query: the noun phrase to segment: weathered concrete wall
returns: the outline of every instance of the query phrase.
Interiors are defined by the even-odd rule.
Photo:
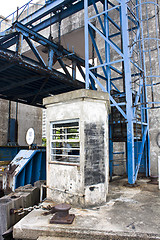
[[[85,206],[99,204],[106,201],[106,195],[108,191],[108,173],[109,167],[108,144],[108,107],[109,99],[107,93],[97,92],[90,90],[78,90],[66,94],[62,94],[57,96],[44,99],[44,103],[47,108],[46,114],[47,118],[47,125],[46,129],[47,135],[47,180],[48,192],[47,196],[53,199],[53,201],[63,202],[65,201],[75,205]],[[67,120],[75,120],[79,121],[80,155],[80,162],[76,164],[60,162],[56,162],[51,159],[51,122],[55,122]]]
[[[42,109],[40,108],[35,107],[22,104],[19,104],[18,113],[18,144],[24,146],[26,145],[26,141],[25,136],[28,129],[32,127],[35,131],[35,138],[33,144],[42,145]]]
[[[149,37],[153,39],[144,41],[144,45],[146,52],[145,52],[146,74],[148,76],[160,76],[160,65],[159,67],[160,61],[159,63],[160,56],[157,56],[160,54],[159,50],[160,42],[156,42],[156,39],[160,38],[160,26],[158,26],[158,16],[159,18],[159,25],[160,23],[160,16],[158,8],[157,10],[154,4],[149,4],[143,6],[143,19],[150,18],[148,22],[148,26],[146,21],[144,21],[144,37]],[[151,175],[156,176],[158,175],[158,158],[160,151],[160,149],[157,144],[156,140],[157,136],[160,131],[160,108],[156,108],[158,109],[150,109],[149,112],[149,119],[150,145],[151,171]],[[160,79],[156,77],[151,77],[153,78],[148,77],[147,80],[147,84],[151,86],[147,86],[148,102],[160,102],[160,84],[155,85],[157,84],[156,83],[160,82]],[[152,1],[155,2],[160,4],[159,1]],[[151,103],[148,107],[152,107]],[[160,104],[156,105],[155,103],[155,107],[160,105]],[[150,48],[150,51],[147,50]],[[152,86],[150,85],[153,84]]]
[[[38,187],[34,187],[30,185],[25,185],[27,186],[17,188],[15,193],[12,193],[8,195],[1,198],[0,201],[0,240],[2,240],[3,239],[2,234],[5,232],[22,218],[26,215],[27,212],[24,213],[26,214],[18,215],[18,213],[14,214],[10,214],[10,210],[12,209],[16,209],[25,208],[32,206],[39,203],[40,195],[40,191]]]
[[[6,145],[7,143],[8,127],[8,112],[9,106],[8,101],[0,99],[0,111],[1,115],[0,120],[0,143],[1,147],[2,145]]]
[[[17,117],[18,123],[18,145],[23,146],[27,145],[25,138],[26,133],[28,129],[30,127],[34,128],[35,132],[35,138],[34,143],[38,144],[36,145],[41,145],[42,141],[42,109],[22,104],[18,104],[18,119]],[[9,101],[0,99],[0,110],[1,114],[0,119],[0,145],[3,146],[7,144],[8,129],[9,107]],[[11,106],[11,118],[16,119],[16,103],[12,101]]]

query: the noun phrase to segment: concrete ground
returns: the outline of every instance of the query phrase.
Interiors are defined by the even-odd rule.
[[[125,186],[126,180],[117,181],[110,183],[107,201],[105,205],[88,209],[72,208],[69,212],[76,215],[74,222],[70,225],[50,224],[49,221],[52,215],[43,216],[43,213],[47,211],[41,209],[35,210],[30,213],[14,226],[13,233],[15,239],[27,239],[50,240],[89,239],[122,240],[149,239],[160,239],[160,190],[158,190],[158,185],[149,184],[147,179],[139,179],[137,182],[138,186],[133,188]],[[45,205],[51,205],[51,202],[45,202]]]

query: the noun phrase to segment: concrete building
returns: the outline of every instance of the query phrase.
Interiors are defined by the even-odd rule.
[[[47,184],[48,188],[47,192],[47,196],[55,202],[64,202],[83,207],[96,205],[105,203],[108,191],[109,177],[108,178],[109,170],[108,141],[108,115],[110,111],[109,97],[107,93],[82,89],[50,97],[44,99],[44,104],[47,109],[46,119],[47,127]]]

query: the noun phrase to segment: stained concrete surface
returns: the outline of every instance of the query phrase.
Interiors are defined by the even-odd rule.
[[[12,209],[28,208],[29,207],[39,203],[40,195],[40,191],[38,187],[38,186],[33,187],[32,185],[28,184],[28,185],[21,187],[17,188],[13,194],[13,192],[0,198],[0,240],[2,240],[3,239],[2,234],[5,232],[16,223],[23,217],[27,214],[27,210],[24,214],[19,215],[17,214],[11,214],[10,211]],[[38,185],[38,182],[36,182],[36,185]]]
[[[124,186],[127,181],[127,179],[116,182],[112,182],[109,187],[109,194],[107,197],[107,201],[105,205],[88,209],[73,208],[69,211],[77,216],[76,217],[72,225],[66,225],[50,224],[49,221],[52,215],[43,216],[43,213],[47,210],[39,209],[33,211],[14,226],[13,233],[15,239],[36,239],[43,240],[45,238],[49,240],[66,239],[110,239],[114,240],[127,239],[160,239],[160,200],[159,202],[160,192],[158,189],[158,185],[149,184],[147,179],[139,179],[137,182],[138,186],[134,188]],[[53,204],[53,202],[45,201],[44,206]]]
[[[109,96],[107,93],[84,89],[78,90],[49,97],[44,99],[43,102],[46,108],[46,118],[47,158],[47,196],[53,200],[61,202],[65,201],[76,206],[81,207],[94,205],[98,203],[104,203],[106,200],[106,195],[108,192],[108,175],[109,171],[108,146],[108,116],[110,108],[109,100]],[[78,158],[74,158],[75,160],[70,159],[68,149],[67,151],[62,149],[61,156],[57,159],[54,155],[50,154],[53,150],[52,141],[55,137],[51,130],[51,129],[64,124],[71,124],[76,120],[78,129],[78,138],[76,137],[77,145],[80,150],[80,154]],[[66,139],[59,139],[62,141],[62,145],[67,147],[69,143],[71,148],[74,145]]]

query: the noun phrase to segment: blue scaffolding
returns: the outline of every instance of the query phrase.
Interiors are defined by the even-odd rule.
[[[138,172],[145,173],[146,177],[150,175],[150,149],[148,109],[153,108],[158,108],[160,105],[157,88],[160,88],[160,61],[159,46],[160,36],[159,9],[158,0],[147,1],[139,0],[86,0],[82,1],[78,0],[46,0],[45,6],[38,6],[38,10],[29,14],[30,5],[33,3],[32,0],[12,14],[12,26],[3,32],[1,32],[0,47],[4,51],[12,46],[16,43],[16,51],[17,55],[22,56],[22,44],[25,39],[35,56],[39,65],[46,69],[53,70],[55,61],[58,61],[63,70],[70,82],[74,84],[75,73],[74,71],[76,66],[84,79],[86,89],[101,90],[109,93],[112,111],[111,111],[109,131],[109,148],[110,170],[110,178],[112,179],[114,165],[118,165],[125,160],[120,157],[117,164],[115,164],[114,155],[126,155],[126,168],[129,184],[134,184],[137,178]],[[58,44],[52,41],[52,36],[48,39],[41,35],[39,32],[55,23],[59,23],[59,38],[60,36],[60,22],[69,16],[76,13],[84,8],[85,50],[85,61]],[[42,45],[48,49],[48,63],[45,62],[32,41],[34,41]],[[115,151],[114,142],[119,142],[124,143],[126,147],[126,151]],[[72,76],[69,72],[63,59],[65,55],[72,63]],[[27,10],[28,12],[27,16],[23,17],[23,12]],[[88,49],[92,49],[92,54],[90,54]],[[92,55],[92,63],[90,63],[90,56]],[[3,19],[0,23],[1,27],[4,21]],[[154,65],[154,59],[157,59]],[[83,68],[85,65],[85,73]]]

